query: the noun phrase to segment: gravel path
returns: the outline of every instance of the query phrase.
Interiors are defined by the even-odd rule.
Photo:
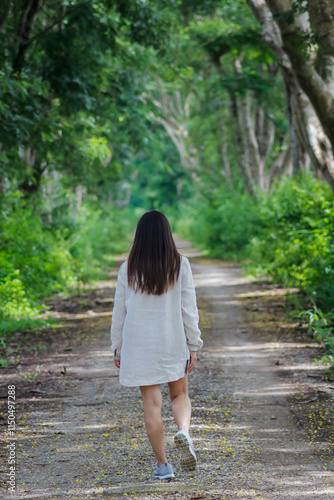
[[[52,334],[52,344],[26,365],[19,367],[22,373],[35,369],[37,362],[42,364],[40,376],[28,382],[17,369],[15,375],[9,370],[3,370],[2,397],[8,384],[15,384],[17,389],[17,427],[16,454],[17,482],[16,493],[12,496],[3,487],[2,498],[79,499],[107,498],[166,499],[266,499],[327,500],[334,498],[332,444],[327,440],[312,440],[304,427],[298,424],[298,417],[311,402],[305,398],[305,384],[296,367],[294,372],[281,364],[299,346],[295,340],[287,342],[255,333],[243,299],[256,297],[259,284],[243,277],[240,269],[229,264],[205,260],[186,248],[182,252],[190,257],[196,286],[204,344],[196,369],[189,377],[190,392],[193,408],[191,431],[199,461],[197,469],[194,473],[180,473],[178,455],[173,445],[175,426],[171,415],[167,386],[163,386],[164,400],[163,408],[168,456],[176,471],[176,478],[169,482],[156,482],[152,477],[154,458],[145,433],[139,388],[131,389],[120,386],[110,351],[109,331],[112,289],[105,285],[98,293],[97,307],[82,314],[67,314],[64,329]],[[7,450],[3,448],[1,455],[5,462]]]

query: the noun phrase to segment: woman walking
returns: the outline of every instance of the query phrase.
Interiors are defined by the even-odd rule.
[[[119,271],[116,289],[111,331],[111,339],[115,365],[120,369],[119,381],[123,385],[130,387],[139,386],[141,391],[146,431],[157,461],[154,476],[159,479],[174,478],[173,468],[166,458],[163,423],[161,414],[162,400],[160,384],[168,383],[172,407],[172,413],[178,429],[173,439],[180,452],[180,465],[183,470],[192,472],[196,467],[196,456],[189,433],[191,414],[191,404],[188,395],[188,374],[194,369],[197,358],[196,352],[203,346],[198,325],[198,312],[192,275],[189,261],[177,251],[168,220],[161,212],[151,211],[143,215],[138,223],[133,244],[127,261],[122,264]]]

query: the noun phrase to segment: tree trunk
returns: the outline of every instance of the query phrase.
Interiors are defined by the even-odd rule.
[[[36,151],[27,148],[21,150],[20,156],[22,157],[29,167],[26,175],[19,185],[19,189],[23,192],[25,197],[29,197],[38,192],[40,188],[42,177],[47,165],[42,163],[40,159],[36,156]]]
[[[265,161],[272,148],[274,142],[275,132],[275,128],[272,120],[266,115],[264,111],[261,107],[257,107],[256,110],[255,129],[256,141],[258,145],[259,154],[262,161]]]
[[[249,167],[251,172],[252,178],[256,186],[260,186],[261,189],[264,190],[264,165],[259,152],[259,149],[255,134],[255,121],[252,120],[251,111],[251,98],[249,93],[247,93],[244,98],[240,99],[243,110],[242,116],[243,120],[244,127],[244,131]]]
[[[302,155],[302,149],[301,142],[298,138],[297,124],[295,119],[295,115],[293,109],[291,89],[289,85],[285,76],[285,72],[283,72],[284,84],[286,106],[287,116],[289,124],[289,129],[290,135],[289,139],[290,145],[291,167],[291,175],[294,176],[299,173],[301,169]]]
[[[222,162],[223,167],[224,165],[223,174],[224,176],[228,185],[231,186],[232,184],[231,180],[232,178],[232,174],[230,165],[229,160],[227,154],[227,145],[226,141],[223,140],[223,141],[220,146],[220,150],[219,150]]]
[[[312,25],[315,29],[318,37],[320,41],[324,46],[328,54],[334,56],[334,5],[332,0],[308,0],[308,10],[310,18]]]
[[[24,65],[25,56],[28,46],[31,32],[34,20],[41,6],[40,4],[40,0],[25,0],[25,1],[22,7],[20,18],[16,35],[19,41],[18,48],[12,64],[12,73],[19,75]]]
[[[334,99],[327,84],[316,70],[314,57],[315,53],[315,46],[310,46],[307,36],[312,36],[307,13],[292,15],[293,5],[292,0],[266,0],[266,1],[280,29],[283,43],[283,49],[288,56],[292,65],[295,74],[301,87],[310,100],[334,151]],[[330,12],[334,13],[334,6]]]
[[[266,177],[266,182],[267,190],[269,190],[274,180],[284,175],[292,174],[291,147],[281,152],[277,159],[273,163]]]
[[[236,150],[239,168],[244,184],[245,189],[249,196],[255,198],[257,185],[254,181],[248,160],[246,139],[243,128],[243,120],[241,116],[241,107],[238,101],[241,98],[230,91],[231,113],[233,124]]]
[[[6,22],[9,12],[10,14],[11,8],[11,4],[10,6],[11,0],[2,0],[0,3],[0,26],[4,26]]]
[[[333,150],[331,144],[322,127],[316,112],[307,96],[303,91],[299,82],[295,74],[295,68],[284,49],[281,34],[277,24],[274,20],[271,12],[264,0],[247,0],[248,3],[252,10],[255,17],[263,28],[263,39],[274,52],[282,69],[286,88],[287,108],[288,118],[291,114],[290,124],[291,142],[294,170],[297,170],[297,162],[300,163],[304,150],[309,156],[314,173],[318,178],[320,170],[334,192],[334,165]],[[278,0],[277,3],[291,3],[287,0]],[[314,65],[312,70],[316,72]],[[319,75],[317,79],[322,79]],[[334,133],[334,127],[331,132]]]
[[[313,108],[305,95],[301,93],[298,95],[294,95],[293,106],[295,119],[297,126],[298,134],[303,147],[310,157],[312,169],[316,178],[320,177],[319,173],[321,172],[321,177],[325,179],[329,184],[334,194],[334,160],[332,151],[327,137],[324,133],[317,116]]]
[[[194,148],[190,149],[188,142],[188,132],[186,126],[189,116],[189,102],[193,94],[192,92],[182,99],[181,93],[177,92],[173,95],[169,95],[162,86],[160,78],[156,77],[155,79],[159,95],[156,100],[151,94],[142,97],[143,100],[150,100],[156,107],[160,111],[161,115],[151,111],[150,116],[153,121],[163,126],[176,147],[180,156],[180,162],[184,168],[196,168],[197,163],[196,152]]]

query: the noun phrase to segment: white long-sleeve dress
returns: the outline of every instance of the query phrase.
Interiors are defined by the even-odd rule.
[[[121,384],[130,387],[136,386],[160,384],[177,380],[185,375],[190,356],[189,350],[196,351],[200,350],[203,344],[199,327],[199,318],[194,285],[190,264],[187,258],[182,255],[179,278],[175,285],[162,295],[150,295],[146,293],[136,292],[127,283],[127,261],[122,264],[119,271],[116,289],[111,329],[111,350],[116,350],[121,359],[119,380]]]

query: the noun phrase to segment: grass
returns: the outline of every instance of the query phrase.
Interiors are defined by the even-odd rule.
[[[52,327],[55,323],[54,319],[36,318],[32,318],[27,317],[19,319],[4,319],[0,320],[0,332],[3,338],[9,339],[13,339],[16,332],[20,332],[37,328],[41,328]]]

